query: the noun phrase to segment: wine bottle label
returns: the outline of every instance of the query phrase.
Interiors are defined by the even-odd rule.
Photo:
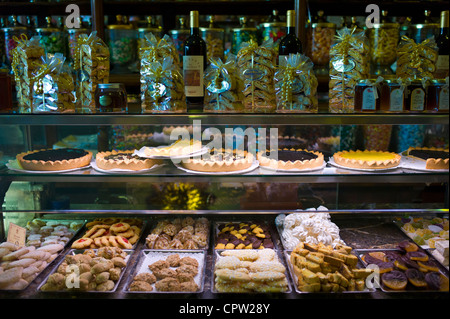
[[[412,91],[411,96],[410,109],[413,111],[422,111],[424,110],[425,98],[425,94],[424,90],[420,88],[417,88]]]
[[[366,88],[363,92],[363,100],[362,109],[365,110],[375,110],[376,108],[376,102],[372,87],[368,87],[370,88]]]
[[[186,97],[200,97],[204,96],[203,74],[204,66],[204,56],[183,56],[183,72],[185,88],[185,93]]]
[[[439,70],[449,70],[449,55],[439,55],[436,64],[436,69]]]
[[[278,63],[280,67],[281,67],[285,66],[287,61],[285,60],[290,56],[286,55],[281,55],[280,54]]]
[[[403,109],[403,91],[400,89],[394,89],[390,94],[390,111],[402,111]]]
[[[439,110],[449,110],[449,89],[447,88],[443,88],[439,94],[439,107],[438,105]]]

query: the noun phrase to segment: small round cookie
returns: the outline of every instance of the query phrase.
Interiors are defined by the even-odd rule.
[[[121,246],[126,249],[131,249],[133,244],[129,243],[128,239],[127,239],[124,237],[120,236],[116,236],[116,239],[120,246]]]
[[[119,233],[127,231],[131,226],[127,223],[124,223],[121,222],[111,225],[110,229],[112,232]]]
[[[132,237],[135,233],[133,229],[129,228],[131,229],[126,230],[128,231],[118,233],[115,235],[123,237],[128,238]]]
[[[90,238],[81,238],[77,240],[72,244],[72,248],[78,249],[82,249],[87,248],[93,243],[93,240]]]

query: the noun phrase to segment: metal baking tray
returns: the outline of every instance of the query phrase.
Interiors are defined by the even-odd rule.
[[[146,230],[147,225],[147,221],[145,220],[143,220],[143,221],[140,234],[138,240],[131,246],[133,247],[129,249],[131,250],[135,250],[138,244],[142,238],[145,228]],[[85,235],[88,230],[86,226],[87,222],[88,223],[92,221],[87,221],[84,225],[80,230],[77,237],[72,237],[75,238],[74,242],[75,241],[81,238]],[[90,247],[83,249],[79,249],[77,250],[93,249],[97,249],[100,247],[96,248],[88,248]],[[120,249],[126,250],[128,250],[124,248],[122,248]],[[73,249],[77,249],[75,248],[70,248]]]
[[[163,220],[168,220],[170,221],[176,218],[174,217],[170,218],[164,217],[156,219],[155,219],[151,228],[145,238],[152,234],[153,231],[156,227],[158,223],[159,222]],[[206,246],[202,247],[200,247],[197,249],[193,249],[192,251],[201,250],[207,250],[209,249],[210,241],[211,225],[211,221],[207,221],[209,222],[208,233],[206,242]],[[152,249],[147,247],[147,243],[145,243],[145,245],[146,249],[153,250],[186,250],[191,251],[190,249],[178,249],[174,248],[162,249]],[[195,220],[201,217],[196,217],[188,216],[191,217]],[[177,217],[182,219],[185,217],[189,217],[187,216]]]
[[[238,224],[242,223],[253,224],[264,225],[265,228],[267,228],[270,235],[271,240],[274,246],[273,249],[275,250],[279,250],[278,244],[276,238],[272,235],[274,235],[272,229],[269,224],[265,221],[259,221],[255,222],[254,220],[240,220],[236,221],[230,220],[228,221],[216,221],[214,224],[213,233],[214,243],[214,249],[216,249],[218,234],[219,236],[219,226],[223,224],[230,224],[228,223]]]
[[[286,260],[286,262],[288,265],[289,271],[294,288],[295,292],[301,294],[339,294],[343,293],[344,294],[352,294],[371,293],[377,290],[374,288],[367,288],[366,286],[366,289],[362,291],[354,291],[332,292],[305,292],[298,289],[297,282],[297,277],[293,270],[292,265],[290,261],[290,254],[291,254],[293,250],[285,250],[284,252]],[[360,266],[357,268],[363,268],[363,266],[360,261],[356,266]]]
[[[55,263],[55,260],[61,255],[64,250],[64,249],[56,253],[59,255],[55,257],[56,258],[49,263],[48,263],[46,267],[42,269],[39,273],[37,273],[35,278],[28,283],[23,289],[0,289],[0,291],[16,292],[20,292],[23,291],[29,287],[39,276],[41,274],[44,272]],[[1,266],[1,261],[0,264]]]
[[[417,288],[412,285],[409,282],[405,290],[396,290],[390,289],[384,286],[381,282],[381,277],[379,286],[382,291],[387,293],[410,292],[431,292],[435,293],[440,291],[424,289]],[[397,252],[402,253],[403,251],[399,249],[359,249],[355,251],[360,261],[366,268],[368,264],[362,259],[363,255],[370,252]],[[429,256],[429,260],[433,261],[437,265],[439,269],[439,273],[443,275],[448,278],[449,276],[449,271],[443,266],[426,250],[422,249],[419,246],[419,251],[425,252]]]
[[[285,274],[288,286],[286,291],[282,292],[248,292],[251,294],[257,294],[255,295],[262,294],[288,294],[292,292],[291,282],[288,269],[286,262],[278,249],[273,249],[275,252],[279,262],[286,268]],[[213,261],[211,272],[211,292],[215,294],[246,294],[246,292],[220,292],[216,290],[215,285],[215,276],[214,271],[216,262],[221,258],[220,253],[227,250],[214,250]],[[258,248],[251,251],[260,251]]]
[[[124,292],[132,294],[144,294],[155,293],[159,294],[164,293],[181,294],[196,294],[204,292],[204,283],[206,275],[206,251],[202,249],[200,250],[165,250],[145,249],[140,251],[139,257],[128,277],[126,283],[123,288]],[[194,277],[194,281],[198,284],[199,290],[194,292],[176,291],[157,291],[153,283],[153,291],[130,291],[129,288],[132,283],[135,276],[144,272],[152,273],[148,268],[148,265],[159,260],[164,259],[173,254],[178,254],[181,258],[186,257],[196,258],[199,263],[199,268],[198,274]]]
[[[430,245],[421,245],[416,242],[413,237],[409,236],[411,235],[403,229],[404,223],[400,222],[402,221],[394,220],[393,222],[402,232],[404,234],[411,240],[423,249],[435,249],[428,246]],[[425,220],[425,217],[421,217],[424,218]],[[409,217],[412,218],[414,217]],[[443,240],[445,240],[444,238]]]
[[[119,279],[115,283],[114,288],[110,291],[85,291],[73,289],[69,289],[54,291],[42,291],[41,288],[47,281],[49,276],[56,272],[58,268],[64,261],[66,256],[71,255],[82,254],[87,250],[83,249],[79,250],[75,249],[70,249],[52,270],[46,278],[40,284],[37,289],[39,292],[46,293],[58,293],[62,292],[66,293],[78,293],[76,292],[85,293],[113,293],[116,291],[118,286],[121,281],[124,274],[128,266],[128,262],[130,257],[134,252],[134,250],[128,250],[122,249],[127,255],[125,261],[127,262],[127,266],[122,269]],[[96,252],[99,249],[91,249]]]

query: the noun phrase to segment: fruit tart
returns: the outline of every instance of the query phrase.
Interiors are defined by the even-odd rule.
[[[418,159],[422,161],[425,161],[425,165],[426,169],[449,169],[449,150],[441,148],[429,148],[425,147],[421,148],[411,147],[407,151],[407,156]]]
[[[133,155],[134,151],[114,151],[101,152],[97,153],[96,158],[96,163],[97,167],[104,170],[121,169],[137,171],[151,168],[155,165],[161,164],[162,160],[146,158],[143,158],[136,155]]]
[[[204,172],[228,172],[244,170],[251,167],[254,160],[254,156],[250,152],[230,149],[211,149],[209,152],[201,156],[182,161],[181,165],[190,170]]]
[[[301,149],[290,149],[286,148],[284,149],[280,149],[276,151],[270,151],[260,152],[256,155],[261,167],[268,167],[273,169],[290,170],[301,170],[312,169],[317,168],[322,166],[324,162],[324,157],[322,153],[314,151],[310,151]],[[275,155],[274,152],[278,152]]]
[[[73,148],[62,148],[60,149],[47,149],[35,150],[18,154],[16,158],[20,166],[25,170],[38,171],[57,171],[81,168],[89,165],[92,158],[92,153],[86,150]]]
[[[358,150],[356,151],[344,151],[338,152],[333,155],[334,162],[339,165],[350,168],[361,169],[385,169],[397,167],[400,164],[401,156],[395,153],[383,151],[378,151],[366,150],[362,151]]]

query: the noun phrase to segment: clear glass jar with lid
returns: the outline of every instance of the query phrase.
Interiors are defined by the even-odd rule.
[[[231,48],[231,52],[236,55],[238,52],[242,43],[247,42],[251,40],[258,42],[257,37],[257,28],[248,26],[248,21],[247,17],[240,17],[239,21],[240,23],[240,27],[232,29],[232,37],[231,42],[232,46]]]
[[[101,83],[97,85],[95,93],[95,99],[96,111],[99,113],[125,113],[128,111],[127,100],[127,95],[125,87],[122,83],[109,83],[105,84]]]
[[[412,40],[413,38],[416,43],[420,43],[429,38],[434,36],[435,37],[438,35],[439,31],[439,24],[437,23],[433,23],[431,19],[431,11],[425,9],[424,14],[424,19],[422,23],[414,24],[411,27],[411,34]]]
[[[324,16],[324,11],[319,11],[315,22],[311,24],[307,31],[307,49],[306,54],[311,60],[314,64],[316,68],[319,73],[325,73],[328,68],[330,57],[329,53],[330,49],[334,43],[334,41],[336,30],[336,24],[328,22]]]
[[[127,72],[132,65],[136,60],[136,45],[137,33],[131,24],[127,24],[126,18],[121,15],[116,15],[116,24],[108,25],[108,44],[110,52],[111,71],[116,73]]]
[[[281,21],[277,10],[273,10],[272,14],[268,21],[261,24],[259,27],[261,31],[261,38],[262,42],[267,41],[271,39],[275,42],[275,48],[279,49],[278,48],[279,41],[286,35],[286,22]]]
[[[139,55],[139,50],[144,47],[145,39],[145,35],[151,33],[155,36],[158,40],[162,38],[163,34],[163,28],[160,26],[155,18],[151,16],[147,16],[146,19],[146,25],[142,26],[137,29],[138,36],[137,43],[138,57]]]
[[[78,22],[80,26],[79,28],[67,29],[68,37],[68,44],[69,56],[68,54],[69,59],[73,61],[74,57],[74,53],[77,43],[78,39],[81,34],[88,34],[90,33],[90,29],[84,26],[83,22],[81,18],[78,18]]]
[[[36,32],[39,37],[40,35],[40,42],[44,49],[46,54],[62,53],[65,56],[67,56],[67,44],[64,30],[55,26],[52,22],[52,17],[46,17],[46,26],[41,28],[36,28]]]
[[[224,59],[224,41],[225,31],[223,28],[219,28],[215,23],[215,19],[213,15],[208,18],[209,26],[207,27],[201,27],[200,30],[201,37],[205,40],[207,47],[207,59],[214,58],[219,58]]]
[[[30,35],[27,28],[23,25],[20,24],[17,20],[17,16],[10,16],[11,23],[2,29],[4,34],[5,48],[6,62],[9,67],[11,65],[11,61],[12,55],[11,57],[12,50],[16,47],[18,43],[15,39],[19,39],[25,36],[28,38]]]
[[[181,66],[182,66],[183,61],[184,47],[184,43],[186,39],[190,36],[190,32],[189,28],[187,28],[186,24],[186,20],[183,16],[178,19],[178,24],[177,29],[169,30],[169,34],[172,39],[176,49],[177,49]]]

